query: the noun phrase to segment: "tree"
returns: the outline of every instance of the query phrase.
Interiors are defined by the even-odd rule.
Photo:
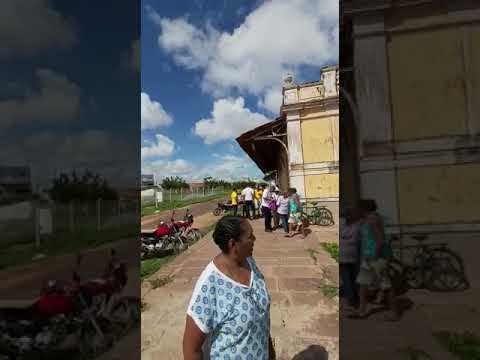
[[[50,196],[53,200],[61,202],[66,202],[74,200],[94,201],[98,199],[109,200],[118,200],[118,192],[110,186],[107,181],[98,174],[94,174],[87,169],[80,178],[74,170],[71,174],[61,173],[58,177],[53,179],[53,185],[49,191]]]
[[[172,189],[176,190],[181,189],[188,189],[189,187],[188,183],[182,178],[178,176],[174,177],[173,176],[171,177],[167,177],[163,179],[161,184],[162,188],[168,190]]]

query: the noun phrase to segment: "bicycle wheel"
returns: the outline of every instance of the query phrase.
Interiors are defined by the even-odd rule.
[[[463,262],[459,255],[449,249],[433,249],[428,252],[429,257],[428,258],[429,267],[430,271],[427,278],[427,288],[433,291],[446,292],[459,290],[468,286],[468,281],[464,272]]]
[[[330,210],[325,207],[322,207],[318,209],[318,215],[319,219],[318,221],[318,225],[323,226],[330,226],[334,224],[334,222],[333,215]]]

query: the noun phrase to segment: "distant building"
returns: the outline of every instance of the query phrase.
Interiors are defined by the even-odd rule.
[[[204,187],[204,181],[202,180],[192,180],[188,182],[189,187],[191,191],[193,191],[201,189]]]
[[[32,193],[32,188],[31,175],[30,168],[25,166],[0,166],[0,194],[5,197],[6,196],[19,197],[26,196],[30,196]]]
[[[141,177],[141,187],[142,189],[146,189],[151,188],[155,186],[155,178],[153,174],[142,174]]]

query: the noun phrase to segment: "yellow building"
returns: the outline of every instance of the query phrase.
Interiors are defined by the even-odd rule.
[[[241,135],[237,140],[243,149],[267,176],[278,184],[281,189],[295,187],[302,199],[311,202],[333,202],[335,207],[339,198],[339,114],[338,67],[326,67],[321,69],[319,81],[296,85],[290,75],[286,77],[283,89],[283,103],[280,110],[280,116],[275,120]]]
[[[478,213],[480,174],[480,101],[480,9],[471,2],[459,0],[448,2],[405,2],[402,7],[396,7],[388,0],[381,6],[366,6],[365,2],[345,1],[345,32],[350,32],[352,61],[350,69],[342,69],[349,73],[350,90],[355,100],[351,109],[355,119],[351,126],[356,128],[356,159],[358,167],[358,179],[351,178],[350,193],[354,194],[354,182],[358,180],[359,197],[376,199],[381,211],[389,220],[391,231],[405,233],[426,232],[451,234],[480,230],[480,217]],[[342,156],[353,153],[352,149],[341,148]],[[342,122],[349,122],[342,114]],[[346,83],[342,77],[342,87]]]
[[[321,70],[320,81],[297,85],[288,79],[283,89],[283,104],[281,108],[281,113],[287,123],[287,131],[289,162],[289,178],[290,186],[296,188],[301,197],[311,201],[333,201],[338,202],[339,194],[339,107],[338,84],[338,67],[326,67]]]

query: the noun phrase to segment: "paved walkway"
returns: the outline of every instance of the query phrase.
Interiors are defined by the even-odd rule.
[[[328,360],[338,360],[338,298],[322,290],[327,282],[338,285],[338,266],[330,256],[320,248],[319,241],[331,242],[338,240],[337,229],[332,227],[329,231],[313,232],[304,240],[300,238],[289,239],[284,237],[282,232],[264,233],[262,227],[262,220],[252,221],[257,240],[255,245],[254,256],[266,278],[272,299],[271,312],[272,333],[276,346],[278,359],[290,360],[295,355],[312,345],[319,345],[329,352]],[[142,314],[142,360],[178,359],[182,359],[181,346],[185,320],[185,311],[197,278],[207,264],[219,251],[211,239],[211,235],[207,235],[195,245],[142,284],[142,295],[146,308]],[[150,280],[173,275],[173,281],[165,286],[153,289]],[[308,252],[308,248],[313,248],[318,252],[314,254]]]

